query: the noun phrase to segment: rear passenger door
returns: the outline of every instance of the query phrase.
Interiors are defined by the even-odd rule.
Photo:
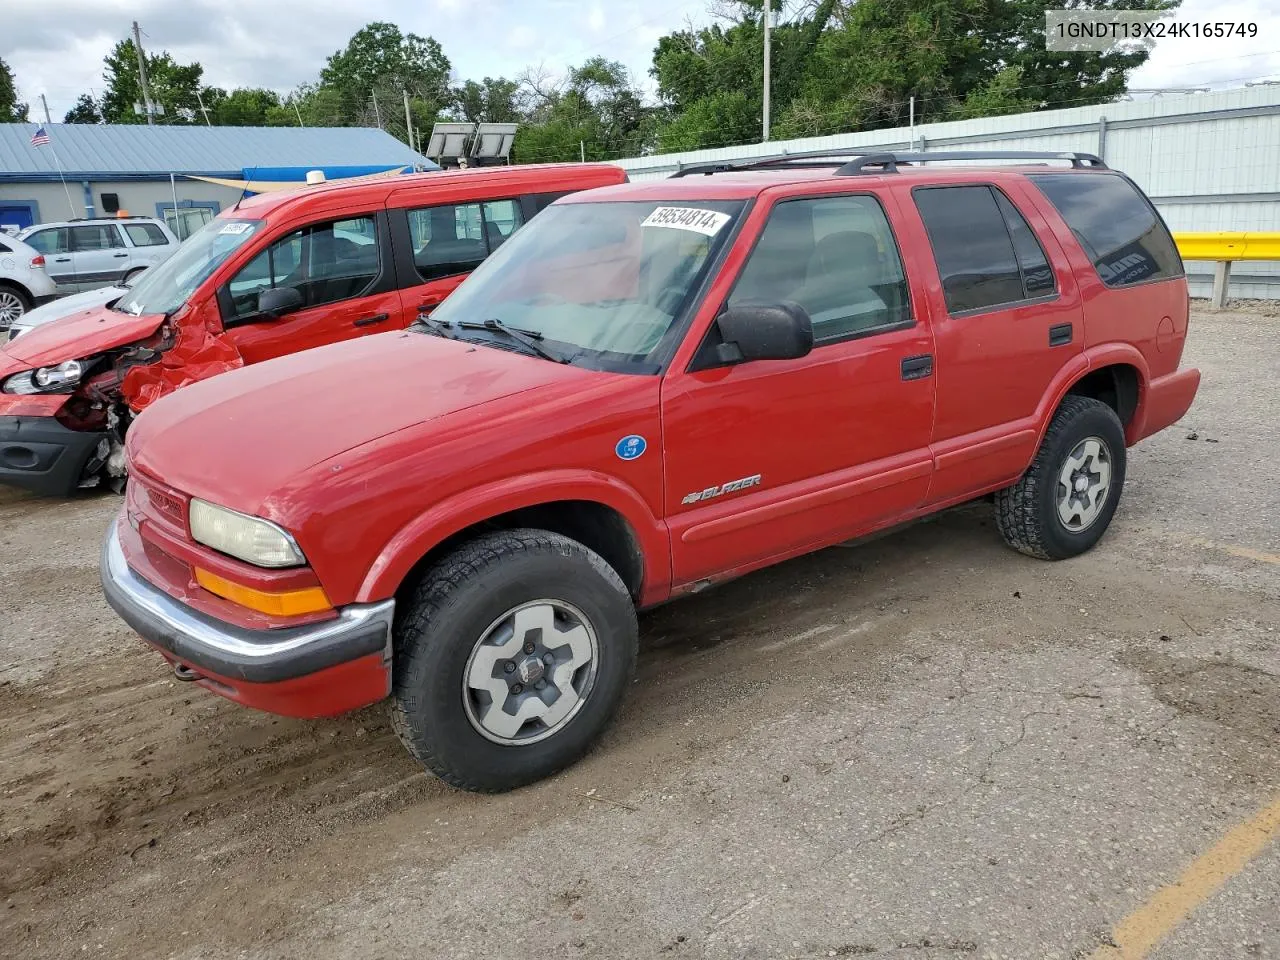
[[[219,305],[227,336],[248,364],[334,342],[404,326],[390,258],[385,212],[312,223],[277,238],[241,269],[219,291]],[[291,287],[302,297],[302,307],[278,317],[265,317],[258,309],[258,298],[265,289]]]
[[[60,295],[76,290],[75,272],[70,245],[69,229],[65,227],[52,227],[34,231],[22,240],[46,257],[45,270],[58,286]]]
[[[1038,440],[1036,410],[1058,373],[1082,351],[1080,294],[1058,243],[1019,183],[1008,187],[980,184],[916,187],[909,192],[927,241],[916,248],[932,253],[928,291],[936,341],[937,406],[932,441],[937,466],[928,502],[951,501],[1015,479],[1028,466]]]
[[[917,508],[926,496],[932,470],[929,442],[933,416],[932,340],[927,323],[915,314],[897,242],[878,198],[863,194],[782,200],[775,204],[728,298],[727,304],[798,302],[811,314],[815,341],[812,353],[799,359],[726,364],[717,360],[718,333],[713,324],[689,370],[666,374],[662,394],[665,506],[671,537],[674,574],[677,586],[850,536]]]
[[[130,251],[126,247],[116,224],[106,223],[70,227],[71,249],[76,288],[83,291],[115,283],[122,279],[130,265]]]
[[[478,266],[525,222],[524,209],[518,197],[498,200],[474,200],[390,210],[397,249],[403,308],[408,322],[412,322],[421,310],[430,310],[437,306]]]

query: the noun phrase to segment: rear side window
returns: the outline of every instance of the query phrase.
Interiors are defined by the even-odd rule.
[[[942,281],[947,310],[953,314],[984,309],[1027,299],[1010,232],[992,189],[985,185],[923,188],[913,191],[913,197],[926,227]]]
[[[80,226],[71,228],[73,248],[75,252],[88,252],[118,248],[125,246],[113,224],[106,225]]]
[[[1056,292],[1056,280],[1042,246],[1023,216],[1006,196],[996,188],[993,193],[1009,230],[1019,268],[1021,273],[1025,299],[1031,299],[1050,295]]]
[[[69,252],[68,232],[66,228],[53,228],[35,232],[27,236],[24,241],[40,253],[46,255]]]
[[[428,281],[470,272],[522,225],[523,217],[519,203],[515,199],[447,205],[409,210],[407,215],[416,268],[422,280]]]
[[[134,246],[139,247],[155,245],[166,245],[168,241],[164,233],[157,225],[149,223],[133,223],[124,225],[125,230]]]
[[[1118,175],[1092,174],[1088,175],[1034,175],[1030,177],[1059,212],[1091,260],[1104,284],[1115,287],[1182,276],[1184,272],[1174,241],[1149,202],[1134,185]]]

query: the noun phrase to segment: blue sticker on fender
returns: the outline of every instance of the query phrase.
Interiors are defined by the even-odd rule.
[[[629,435],[619,440],[615,448],[616,455],[623,460],[633,460],[641,456],[646,448],[646,442],[644,438],[638,435]]]

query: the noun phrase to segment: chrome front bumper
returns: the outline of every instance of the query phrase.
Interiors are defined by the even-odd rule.
[[[303,626],[274,630],[244,629],[201,614],[148,583],[128,567],[120,544],[117,520],[113,521],[102,550],[100,571],[104,594],[111,607],[143,638],[187,664],[225,678],[257,683],[268,683],[297,678],[379,651],[389,662],[394,599],[371,604],[353,604],[341,609],[337,618]]]

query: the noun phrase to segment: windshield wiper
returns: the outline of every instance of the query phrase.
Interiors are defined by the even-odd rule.
[[[462,339],[453,331],[449,325],[428,315],[421,315],[410,326],[419,326],[429,333],[444,338],[457,340]]]
[[[572,360],[548,349],[539,343],[544,337],[542,332],[510,327],[497,318],[491,318],[479,323],[468,321],[459,321],[455,324],[458,328],[500,332],[524,346],[532,352],[545,359],[562,364],[569,364]]]

